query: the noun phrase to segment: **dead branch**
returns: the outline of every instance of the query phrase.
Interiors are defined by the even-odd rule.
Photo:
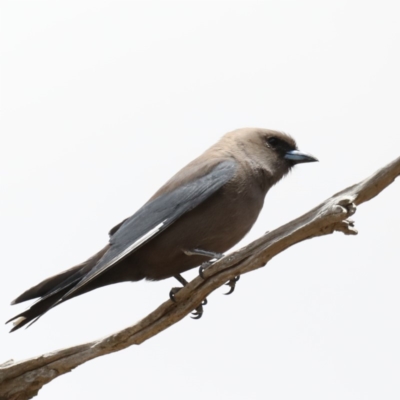
[[[205,271],[205,281],[199,276],[176,294],[177,303],[168,300],[143,319],[134,325],[102,339],[77,346],[59,350],[30,359],[17,362],[10,360],[0,365],[0,400],[20,400],[33,398],[43,386],[57,377],[94,358],[121,350],[134,344],[138,345],[174,324],[186,316],[196,307],[213,291],[234,277],[262,267],[271,259],[289,247],[304,240],[338,231],[353,235],[358,233],[354,228],[354,222],[348,219],[356,210],[356,206],[373,198],[391,184],[400,173],[400,157],[395,160],[363,181],[339,192],[302,216],[261,237],[245,247],[222,258]]]

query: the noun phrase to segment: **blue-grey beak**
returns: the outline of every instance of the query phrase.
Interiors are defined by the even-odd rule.
[[[292,150],[287,152],[286,153],[284,157],[284,158],[292,161],[293,165],[294,164],[309,162],[314,162],[318,161],[318,159],[308,154],[301,152],[298,150]]]

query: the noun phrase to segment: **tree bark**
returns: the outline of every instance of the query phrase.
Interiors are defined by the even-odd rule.
[[[235,277],[262,267],[271,259],[289,247],[304,240],[338,231],[352,235],[357,234],[353,221],[347,219],[356,212],[356,206],[370,200],[391,184],[400,173],[400,157],[361,182],[345,189],[328,199],[304,215],[264,235],[247,246],[222,258],[204,271],[204,278],[197,277],[175,295],[176,303],[168,300],[139,322],[114,334],[99,340],[45,354],[23,361],[10,360],[0,365],[0,399],[21,400],[33,398],[43,386],[57,377],[94,358],[120,350],[135,344],[140,344],[182,319],[194,309],[213,291]]]

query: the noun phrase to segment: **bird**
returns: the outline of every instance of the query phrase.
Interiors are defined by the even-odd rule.
[[[22,293],[10,304],[15,304],[38,298],[30,308],[7,321],[15,321],[10,333],[27,324],[31,324],[52,308],[72,298],[104,286],[121,282],[147,280],[156,281],[174,277],[183,285],[187,283],[181,274],[186,271],[217,259],[242,239],[249,231],[259,216],[267,192],[297,164],[319,161],[314,157],[299,150],[294,139],[286,133],[263,128],[243,128],[226,133],[220,140],[178,172],[168,181],[136,212],[110,230],[108,244],[89,259],[67,270],[48,278]],[[201,304],[195,311],[195,318],[201,317],[202,308]],[[228,282],[232,291],[238,278]],[[174,300],[172,290],[170,296]]]

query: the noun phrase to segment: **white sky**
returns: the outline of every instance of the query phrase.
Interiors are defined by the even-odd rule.
[[[400,43],[399,6],[397,1],[305,1],[165,3],[82,0],[41,2],[1,1],[1,79],[0,218],[2,251],[0,277],[0,321],[4,321],[27,306],[8,306],[12,299],[41,280],[86,259],[106,243],[108,230],[140,207],[172,174],[227,132],[246,125],[284,130],[296,137],[300,149],[318,156],[320,163],[302,165],[269,193],[261,217],[243,244],[301,214],[339,190],[362,179],[400,155]],[[38,395],[43,399],[127,398],[176,400],[221,399],[396,399],[400,398],[399,233],[400,182],[396,182],[377,198],[360,207],[354,218],[360,235],[351,238],[338,233],[295,246],[271,261],[265,268],[242,277],[233,296],[225,297],[221,289],[211,295],[202,320],[186,319],[142,345],[92,361],[45,386]],[[8,335],[9,325],[0,328],[0,362],[28,357],[101,337],[140,320],[167,298],[174,279],[161,282],[123,284],[101,289],[70,301],[49,312],[31,328]]]

